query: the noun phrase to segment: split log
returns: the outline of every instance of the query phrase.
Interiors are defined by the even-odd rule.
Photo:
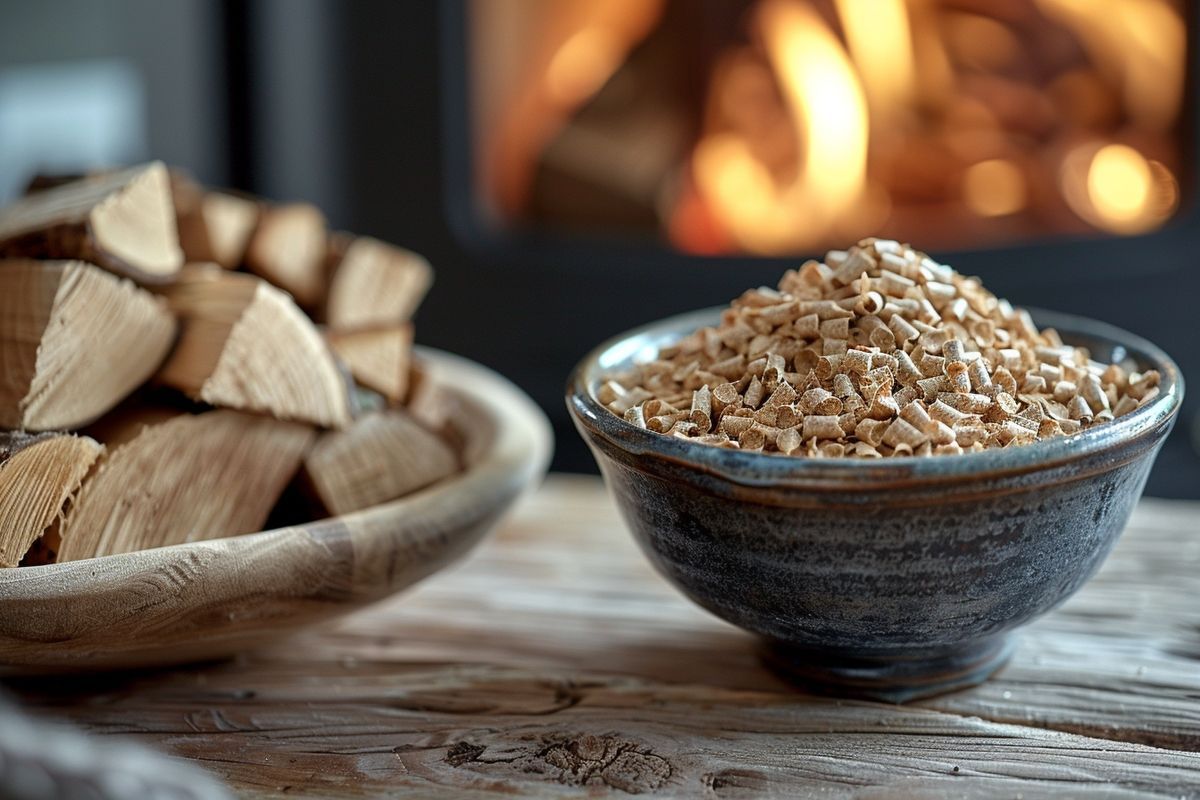
[[[332,329],[344,331],[400,324],[410,319],[432,284],[433,273],[429,263],[419,254],[367,237],[359,237],[350,242],[332,274],[326,311],[326,322]]]
[[[162,290],[170,307],[180,318],[182,328],[179,343],[155,379],[161,383],[180,390],[193,399],[217,406],[266,413],[281,419],[307,422],[324,427],[344,428],[352,419],[349,384],[317,329],[286,293],[249,274],[228,272],[211,266],[187,268],[177,283]]]
[[[215,262],[207,226],[201,214],[201,208],[206,192],[190,175],[179,169],[173,168],[169,170],[171,188],[180,245],[187,263]]]
[[[409,383],[413,338],[413,326],[407,323],[399,326],[347,332],[328,331],[327,338],[334,352],[343,360],[358,383],[382,395],[392,404],[402,403],[406,397]]]
[[[438,433],[444,437],[449,433],[454,417],[463,411],[454,392],[448,389],[445,384],[430,377],[428,366],[419,359],[414,359],[409,375],[409,390],[406,405],[407,411],[425,427]]]
[[[89,178],[104,173],[100,172],[87,173],[81,172],[59,173],[43,173],[39,172],[34,175],[26,185],[22,194],[26,195],[31,194]]]
[[[159,161],[146,165],[90,177],[33,193],[0,211],[0,255],[58,259],[81,259],[144,283],[168,283],[183,265],[183,252],[180,248],[167,168]]]
[[[328,279],[325,271],[328,235],[324,214],[314,206],[306,203],[296,203],[269,208],[263,211],[245,254],[245,264],[250,270],[291,294],[298,304],[306,308],[315,308],[324,296]]]
[[[344,231],[328,231],[325,261],[325,272],[328,277],[332,278],[348,250],[357,238],[354,234]],[[322,316],[321,322],[324,322],[324,308],[320,309]]]
[[[176,223],[179,242],[186,263],[213,261],[207,231],[199,215],[199,206],[205,190],[184,171],[171,167],[169,174],[171,191],[176,217]]]
[[[143,416],[139,409],[129,409],[110,425],[114,439],[123,442],[114,446],[82,488],[61,529],[60,562],[259,531],[276,500],[295,473],[316,432],[306,425],[224,409],[195,414],[179,413],[164,420],[161,415]]]
[[[394,409],[365,415],[344,431],[326,433],[319,439],[305,459],[304,474],[317,499],[330,515],[340,515],[363,509],[404,496],[457,472],[459,468],[457,455],[442,439],[422,426],[405,412]]]
[[[251,238],[259,221],[259,203],[249,198],[225,192],[208,191],[201,200],[199,212],[207,233],[212,261],[229,270],[243,264]]]
[[[212,262],[228,269],[236,268],[242,264],[251,238],[258,223],[259,203],[251,199],[229,193],[206,190],[185,174],[172,170],[172,185],[181,245],[189,263]]]
[[[185,171],[177,168],[168,169],[179,241],[186,263],[213,262],[227,268],[235,268],[242,263],[247,246],[257,224],[260,204],[253,199],[225,192],[207,190]],[[34,176],[24,190],[27,195],[82,180],[91,180],[113,174],[113,169],[86,173],[40,173]]]
[[[162,300],[126,281],[80,261],[39,261],[17,259],[0,261],[0,428],[35,430],[76,429],[108,411],[149,377],[166,358],[176,332],[175,322]]]
[[[16,567],[29,551],[60,519],[67,501],[74,496],[91,467],[104,450],[103,446],[90,437],[65,434],[30,434],[7,432],[0,434],[0,567]]]

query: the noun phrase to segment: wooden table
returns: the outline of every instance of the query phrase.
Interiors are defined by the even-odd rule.
[[[454,796],[575,796],[798,797],[1200,797],[1200,504],[1145,500],[1103,572],[1066,606],[1028,628],[1012,663],[983,687],[906,706],[808,697],[793,691],[760,665],[753,639],[692,606],[652,572],[637,550],[597,479],[553,476],[488,543],[462,564],[403,597],[235,661],[153,674],[28,679],[7,684],[27,702],[76,721],[95,733],[126,735],[201,762],[246,797]]]

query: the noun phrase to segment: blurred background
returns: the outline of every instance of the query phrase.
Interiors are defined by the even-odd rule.
[[[160,158],[212,185],[319,204],[335,227],[394,241],[429,256],[438,282],[417,318],[418,341],[464,354],[508,374],[547,409],[558,434],[555,468],[585,472],[595,467],[567,420],[561,392],[571,365],[604,338],[670,313],[726,302],[747,286],[772,283],[796,260],[875,234],[909,241],[1020,304],[1084,313],[1148,337],[1172,354],[1195,387],[1146,489],[1155,496],[1200,498],[1200,270],[1195,263],[1200,241],[1195,205],[1197,32],[1194,6],[1181,0],[496,0],[442,0],[426,3],[318,0],[0,0],[0,201],[17,196],[32,175]]]

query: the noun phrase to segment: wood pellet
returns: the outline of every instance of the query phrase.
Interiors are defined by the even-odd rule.
[[[627,422],[652,431],[713,446],[814,458],[866,458],[949,455],[1016,446],[1075,433],[1134,411],[1157,396],[1160,376],[1156,371],[1137,372],[1131,364],[1099,364],[1085,348],[1066,345],[1052,327],[1038,330],[1029,314],[988,292],[977,278],[966,277],[910,247],[890,240],[867,239],[845,251],[833,251],[784,274],[777,287],[751,288],[725,309],[717,326],[703,328],[660,350],[656,358],[599,387],[598,399]]]

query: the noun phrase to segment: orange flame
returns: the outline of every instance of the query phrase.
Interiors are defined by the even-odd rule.
[[[916,92],[916,64],[908,11],[904,0],[836,0],[836,6],[849,48],[865,89],[873,126],[884,127],[893,124],[895,119],[910,107]]]
[[[709,134],[697,146],[692,165],[697,188],[728,232],[746,250],[769,254],[801,247],[834,231],[834,226],[850,220],[866,186],[869,116],[864,89],[842,44],[816,12],[794,0],[769,0],[762,8],[756,24],[792,119],[800,162],[794,177],[782,185],[755,155],[749,142],[735,133]]]
[[[1169,171],[1159,162],[1148,159],[1135,149],[1124,144],[1082,145],[1072,151],[1064,161],[1061,177],[1062,190],[1071,208],[1084,219],[1099,228],[1126,235],[1139,233],[1161,226],[1171,215],[1178,205],[1178,185]]]
[[[1038,0],[1038,4],[1047,16],[1060,21],[1077,32],[1095,62],[1119,77],[1126,105],[1135,119],[1147,127],[1162,129],[1174,123],[1182,101],[1186,47],[1186,32],[1183,20],[1171,6],[1161,0]]]

